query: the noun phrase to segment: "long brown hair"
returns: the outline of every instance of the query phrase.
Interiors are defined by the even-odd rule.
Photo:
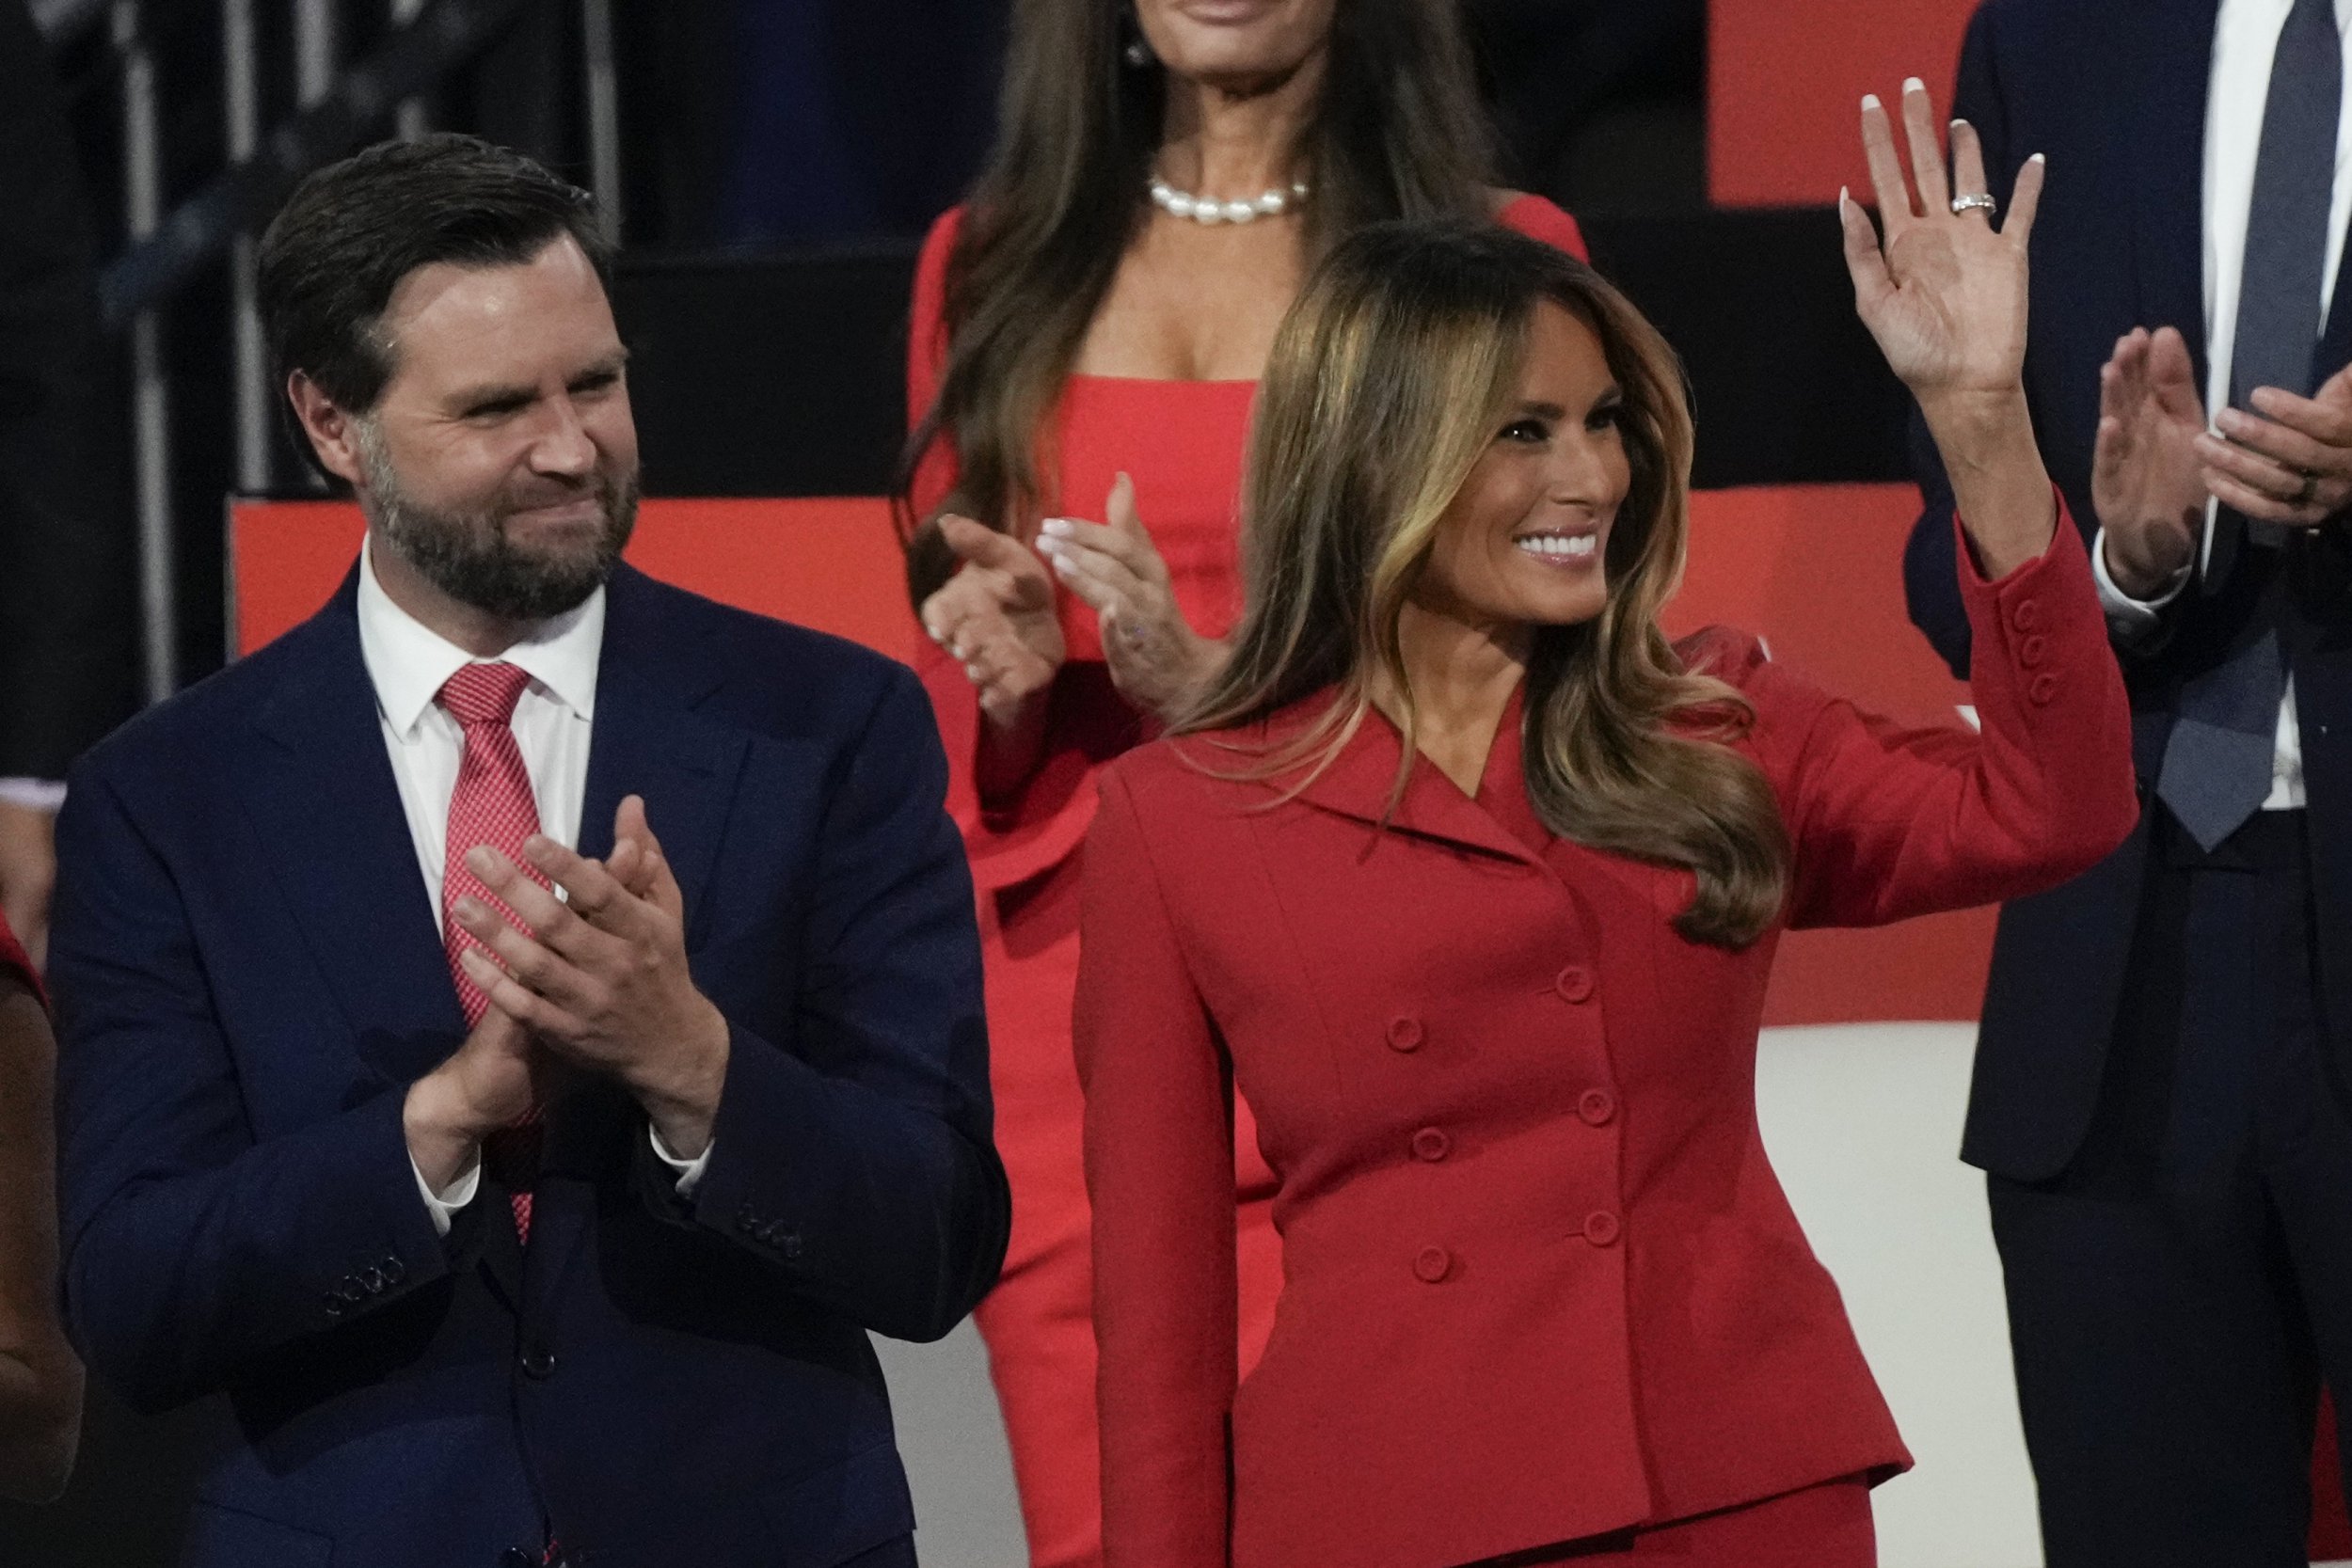
[[[1040,450],[1047,417],[1147,209],[1146,185],[1162,133],[1167,74],[1161,65],[1128,65],[1120,51],[1136,25],[1125,0],[1015,0],[996,144],[970,198],[946,274],[944,324],[949,346],[936,398],[911,437],[902,465],[898,516],[915,605],[945,581],[956,562],[914,509],[911,491],[920,459],[943,439],[953,447],[959,481],[946,507],[1013,533],[1049,500],[1041,476],[1051,462]],[[1454,0],[1338,0],[1328,40],[1319,102],[1297,149],[1314,187],[1305,216],[1310,261],[1343,235],[1383,217],[1479,214],[1486,200],[1490,135],[1477,95]]]
[[[1395,801],[1414,763],[1416,714],[1398,626],[1442,517],[1505,416],[1536,304],[1554,301],[1593,327],[1622,392],[1630,483],[1606,545],[1607,606],[1593,622],[1536,628],[1525,677],[1523,753],[1531,804],[1551,832],[1590,847],[1693,872],[1696,895],[1674,924],[1687,938],[1736,949],[1756,940],[1777,915],[1787,879],[1788,846],[1774,797],[1759,768],[1729,746],[1753,723],[1753,710],[1731,686],[1685,667],[1657,623],[1685,563],[1692,427],[1687,385],[1674,351],[1622,295],[1581,261],[1493,224],[1443,220],[1375,225],[1340,243],[1311,277],[1279,333],[1258,397],[1246,486],[1243,557],[1248,597],[1228,663],[1173,730],[1233,732],[1324,690],[1338,696],[1317,721],[1284,742],[1258,748],[1249,777],[1310,779],[1343,748],[1384,692],[1405,738]],[[1253,743],[1227,733],[1220,747],[1249,752]]]

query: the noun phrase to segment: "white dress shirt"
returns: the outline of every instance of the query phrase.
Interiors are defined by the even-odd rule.
[[[2257,160],[2273,57],[2293,0],[2221,0],[2217,21],[2207,106],[2202,175],[2203,292],[2209,370],[2204,404],[2211,415],[2227,405],[2243,264]],[[2347,91],[2341,115],[2319,308],[2323,324],[2333,296],[2345,242],[2346,214],[2352,212],[2352,91]],[[2137,601],[2122,592],[2106,568],[2103,530],[2093,552],[2094,574],[2112,628],[2126,642],[2152,630],[2163,607],[2184,591],[2187,571],[2154,600]],[[2290,675],[2276,730],[2273,784],[2264,810],[2298,809],[2305,803],[2297,717]],[[2352,0],[2335,0],[2336,20],[2345,57],[2344,81],[2352,86]],[[2217,505],[2208,500],[2199,569],[2209,559]]]
[[[394,604],[374,575],[369,546],[363,546],[356,602],[361,655],[377,699],[380,726],[432,909],[440,911],[445,872],[447,822],[463,752],[463,727],[435,701],[443,684],[475,657],[443,639]],[[543,625],[498,657],[530,675],[510,721],[537,802],[541,832],[569,847],[578,846],[607,604],[601,587],[581,606]],[[477,1158],[450,1188],[435,1193],[417,1172],[418,1186],[438,1231],[447,1235],[453,1213],[474,1200],[481,1168]],[[654,1151],[678,1173],[680,1194],[691,1193],[708,1162],[708,1149],[693,1162],[674,1157],[654,1133]]]

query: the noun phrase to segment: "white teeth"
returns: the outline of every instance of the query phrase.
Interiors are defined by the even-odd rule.
[[[1573,558],[1589,557],[1596,553],[1598,536],[1588,534],[1574,536],[1551,535],[1535,535],[1518,539],[1515,543],[1519,549],[1535,554],[1555,557]]]

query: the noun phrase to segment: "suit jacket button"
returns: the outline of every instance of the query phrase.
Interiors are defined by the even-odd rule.
[[[803,1248],[803,1239],[799,1233],[794,1231],[787,1231],[775,1243],[782,1256],[787,1259],[798,1259],[802,1255]]]
[[[1424,1041],[1424,1030],[1419,1020],[1409,1016],[1400,1016],[1391,1021],[1386,1031],[1387,1042],[1391,1049],[1402,1053],[1409,1053],[1418,1050]]]
[[[2058,695],[2059,684],[2055,674],[2046,671],[2036,675],[2027,689],[2028,700],[2036,705],[2048,705]]]
[[[381,1294],[388,1286],[389,1282],[381,1269],[376,1267],[370,1267],[358,1276],[363,1287],[369,1294]]]
[[[330,1318],[338,1318],[343,1314],[347,1308],[345,1303],[336,1294],[330,1292],[324,1298],[323,1308]]]
[[[1587,1000],[1593,993],[1595,982],[1591,970],[1580,965],[1572,965],[1561,970],[1555,981],[1555,987],[1559,995],[1572,1004],[1580,1004]]]
[[[734,1217],[735,1224],[739,1231],[756,1236],[759,1229],[759,1221],[749,1206],[746,1204],[739,1208]]]
[[[1447,1249],[1438,1246],[1431,1246],[1423,1249],[1417,1255],[1413,1266],[1416,1276],[1425,1283],[1436,1284],[1446,1279],[1452,1270],[1453,1257]]]
[[[1620,1238],[1621,1224],[1617,1215],[1608,1211],[1597,1211],[1587,1216],[1583,1224],[1582,1232],[1586,1240],[1595,1246],[1605,1247],[1612,1245]]]
[[[2018,649],[2019,661],[2025,668],[2037,669],[2047,661],[2047,638],[2038,634],[2023,637]]]
[[[368,1293],[365,1287],[357,1275],[347,1275],[338,1284],[337,1292],[347,1305],[358,1305],[363,1301]]]
[[[1452,1148],[1449,1135],[1439,1128],[1422,1128],[1414,1133],[1411,1140],[1411,1150],[1416,1159],[1433,1164],[1445,1159]]]
[[[1606,1089],[1597,1087],[1586,1090],[1580,1098],[1577,1108],[1579,1117],[1589,1125],[1596,1127],[1606,1125],[1613,1118],[1616,1107],[1613,1096]]]
[[[557,1369],[558,1362],[556,1354],[547,1347],[536,1347],[525,1353],[521,1358],[521,1367],[526,1375],[535,1381],[545,1381],[552,1376]]]
[[[388,1284],[397,1286],[405,1277],[405,1265],[397,1255],[389,1255],[378,1267]]]
[[[2031,633],[2040,629],[2044,624],[2043,614],[2038,599],[2026,598],[2018,602],[2010,610],[2010,621],[2015,629],[2021,633]]]

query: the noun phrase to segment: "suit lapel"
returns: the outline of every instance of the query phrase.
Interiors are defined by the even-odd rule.
[[[723,683],[726,666],[707,627],[681,627],[681,617],[664,612],[670,591],[622,566],[611,581],[580,834],[580,852],[601,860],[612,851],[613,817],[625,796],[638,794],[683,893],[688,950],[695,951],[707,922],[721,846],[749,747],[741,731],[698,715],[695,708]],[[549,1108],[546,1169],[550,1174],[600,1180],[612,1159],[631,1160],[642,1132],[642,1115],[604,1085],[577,1083]],[[550,1301],[593,1220],[594,1205],[550,1204],[535,1215],[525,1272],[528,1301]]]
[[[287,676],[251,717],[262,744],[241,750],[242,787],[281,891],[295,911],[306,941],[358,1043],[359,1054],[384,1087],[412,1081],[446,1058],[464,1036],[464,1022],[380,729],[376,699],[360,656],[353,577],[323,612],[297,634],[313,643],[287,659]]]
[[[1337,756],[1300,791],[1298,799],[1311,805],[1408,834],[1519,861],[1544,870],[1544,863],[1527,846],[1422,756],[1414,756],[1402,798],[1391,812],[1403,740],[1394,726],[1376,712],[1367,712]],[[1324,699],[1312,699],[1298,709],[1296,719],[1279,718],[1267,730],[1273,744],[1279,745],[1315,720],[1325,709]],[[1518,706],[1515,701],[1508,721],[1517,722]]]

